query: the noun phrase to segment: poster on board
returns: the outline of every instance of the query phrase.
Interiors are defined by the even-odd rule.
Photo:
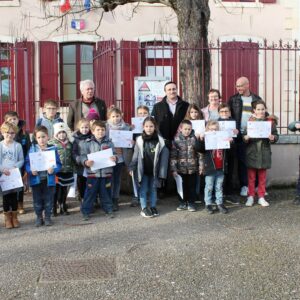
[[[165,95],[164,88],[164,84],[168,81],[170,80],[165,77],[135,77],[134,79],[135,95],[135,113],[137,108],[137,107],[141,105],[146,105],[149,109],[151,114],[154,104],[162,100]]]

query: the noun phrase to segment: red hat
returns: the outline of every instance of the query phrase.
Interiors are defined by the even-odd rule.
[[[86,118],[88,121],[95,120],[100,120],[100,116],[98,112],[93,108],[91,108],[88,113],[86,117]]]

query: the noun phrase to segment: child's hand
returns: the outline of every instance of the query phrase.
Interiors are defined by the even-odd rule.
[[[249,141],[250,137],[247,135],[245,135],[244,138],[245,141]]]
[[[201,166],[199,169],[199,175],[203,175],[204,174],[204,170]]]
[[[173,172],[172,173],[173,177],[175,177],[179,174],[175,171]]]
[[[37,176],[38,174],[38,172],[37,171],[33,171],[31,172],[33,176]]]
[[[295,126],[296,129],[300,129],[300,123],[296,123]]]
[[[203,141],[204,137],[204,134],[203,133],[199,135],[201,141]]]
[[[239,134],[239,130],[237,129],[233,129],[233,131],[234,135],[238,135]]]
[[[133,124],[132,123],[130,127],[133,131],[135,129],[135,125]]]
[[[271,134],[269,137],[270,142],[271,141],[274,141],[275,137],[275,136]]]
[[[94,161],[92,160],[87,160],[83,163],[88,167],[92,167],[94,163]]]
[[[110,159],[111,161],[116,162],[117,158],[116,156],[111,156]]]
[[[129,171],[129,174],[132,178],[133,174],[133,171]]]
[[[8,175],[9,177],[10,173],[9,169],[4,169],[3,172],[7,177]]]
[[[50,168],[47,170],[48,174],[53,174],[54,170],[53,168]]]
[[[227,140],[231,143],[233,142],[233,138],[231,137]]]

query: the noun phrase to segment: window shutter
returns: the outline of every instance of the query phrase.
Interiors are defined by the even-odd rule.
[[[260,0],[261,3],[276,3],[276,0]]]
[[[40,104],[42,107],[44,103],[47,99],[51,99],[59,101],[58,90],[58,46],[56,42],[44,41],[39,42],[39,60],[40,82]]]
[[[131,122],[131,117],[135,116],[135,105],[134,82],[134,77],[138,76],[140,75],[139,52],[139,46],[140,48],[139,42],[135,41],[128,41],[122,40],[120,44],[121,54],[121,80],[122,84],[121,89],[121,107],[124,114],[124,118],[126,122]]]
[[[24,41],[26,42],[17,42],[15,45],[16,50],[15,61],[15,65],[16,75],[15,79],[16,95],[16,109],[21,119],[26,120],[27,129],[33,130],[35,123],[35,106],[34,83],[34,42]]]

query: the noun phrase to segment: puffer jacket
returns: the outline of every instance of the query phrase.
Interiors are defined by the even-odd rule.
[[[52,138],[54,134],[54,130],[53,125],[57,123],[64,122],[62,118],[61,119],[60,114],[61,113],[57,112],[53,120],[51,120],[47,118],[45,113],[43,113],[43,116],[37,120],[36,125],[37,126],[44,126],[46,127],[48,131],[48,135],[50,139]]]
[[[193,174],[198,172],[199,166],[199,156],[197,152],[201,151],[200,150],[200,142],[196,137],[193,131],[188,137],[184,137],[180,132],[174,139],[171,151],[170,162],[170,170],[173,172],[177,172],[183,174]]]
[[[65,173],[73,172],[74,171],[74,167],[72,157],[72,144],[73,143],[69,142],[65,145],[63,145],[60,141],[56,139],[52,139],[49,143],[51,145],[52,145],[56,146],[62,165],[60,172]]]
[[[81,160],[81,164],[85,167],[88,177],[96,177],[100,178],[107,177],[111,177],[113,172],[113,167],[110,167],[101,169],[94,171],[91,170],[91,168],[85,166],[85,161],[89,159],[87,157],[88,154],[112,148],[113,155],[116,155],[114,148],[114,146],[110,139],[106,136],[104,136],[99,142],[93,135],[91,138],[87,140],[84,144],[82,148]]]
[[[264,121],[268,121],[272,122],[271,134],[275,136],[275,140],[271,142],[268,138],[250,138],[247,142],[244,138],[246,134],[247,136],[247,131],[243,133],[243,138],[245,142],[247,144],[246,149],[246,164],[248,168],[261,169],[267,169],[271,168],[271,154],[272,156],[271,147],[271,143],[276,143],[279,137],[276,126],[277,122],[275,116],[269,116],[264,119],[258,119],[251,115],[249,121],[258,121],[256,122]]]

